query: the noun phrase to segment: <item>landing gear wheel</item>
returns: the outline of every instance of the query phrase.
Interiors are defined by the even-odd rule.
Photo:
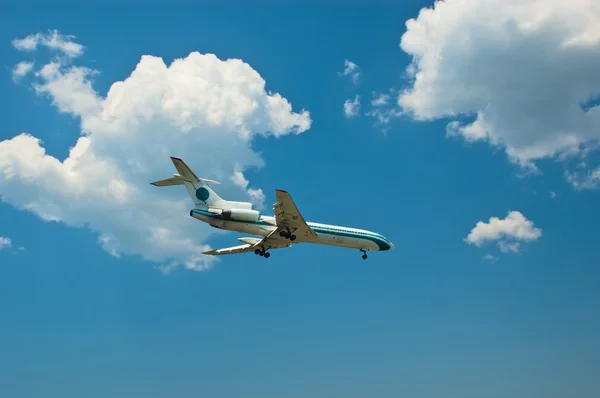
[[[287,237],[286,234],[287,236],[287,232],[285,230],[281,230],[279,234],[281,237]]]
[[[294,241],[296,238],[297,237],[293,234],[289,236],[289,239],[292,241]]]
[[[367,257],[366,250],[362,249],[359,250],[363,253],[362,257],[363,261],[365,259],[367,259]]]
[[[268,252],[267,251],[264,255],[265,258],[269,258],[270,257],[270,253]]]
[[[260,251],[259,254],[260,256],[264,256],[266,254],[262,251]]]
[[[362,259],[367,259],[367,255],[365,254],[363,254],[362,257]]]
[[[261,252],[261,250],[259,249],[257,249],[253,252],[257,255],[259,255]]]

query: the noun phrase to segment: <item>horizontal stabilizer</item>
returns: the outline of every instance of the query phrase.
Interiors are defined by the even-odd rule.
[[[153,185],[159,187],[166,186],[184,185],[184,180],[178,177],[174,177],[170,178],[150,183]]]

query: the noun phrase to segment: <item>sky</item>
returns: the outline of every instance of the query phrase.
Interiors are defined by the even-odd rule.
[[[449,0],[438,2],[414,1],[375,4],[199,5],[184,4],[47,6],[3,5],[0,14],[0,109],[0,369],[0,396],[14,398],[145,397],[407,397],[416,398],[597,397],[600,392],[599,242],[600,134],[600,6],[592,0],[560,1]],[[276,188],[288,190],[307,221],[361,228],[384,234],[395,246],[393,251],[371,252],[365,261],[357,250],[305,244],[274,251],[268,260],[252,254],[206,257],[202,250],[237,245],[239,233],[218,231],[188,216],[193,204],[183,187],[155,188],[148,183],[174,174],[169,156],[181,157],[200,176],[222,182],[214,188],[225,199],[249,201],[270,216]]]

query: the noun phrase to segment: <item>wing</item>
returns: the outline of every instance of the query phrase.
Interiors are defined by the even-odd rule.
[[[299,211],[291,197],[286,191],[280,190],[276,190],[276,203],[274,206],[274,210],[278,229],[283,228],[289,228],[297,237],[302,238],[314,237],[316,234],[308,225]]]
[[[216,255],[233,254],[249,252],[253,252],[257,249],[269,250],[290,247],[291,245],[287,239],[280,237],[279,233],[280,229],[278,228],[273,231],[266,237],[262,239],[246,238],[239,239],[248,241],[253,240],[256,242],[248,243],[242,245],[207,251],[202,253],[208,255]]]
[[[291,247],[291,241],[281,236],[280,231],[288,229],[300,239],[316,236],[316,233],[310,228],[297,208],[291,197],[286,191],[280,190],[276,190],[276,202],[274,206],[277,228],[271,232],[268,236],[262,239],[252,238],[239,238],[246,244],[207,251],[202,253],[208,255],[216,255],[233,254],[249,252],[253,252],[257,249],[262,249],[267,250]]]

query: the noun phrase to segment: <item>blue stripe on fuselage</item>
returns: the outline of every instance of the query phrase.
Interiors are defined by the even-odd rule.
[[[375,233],[359,232],[348,230],[341,227],[326,227],[314,225],[308,222],[309,227],[318,234],[339,236],[351,238],[359,238],[369,240],[378,245],[380,251],[390,250],[391,246],[387,240],[387,239],[380,235]],[[261,221],[245,221],[229,219],[224,219],[210,212],[200,209],[194,209],[192,212],[214,219],[232,222],[237,222],[249,224],[269,226],[275,227],[274,225]]]
[[[310,225],[309,223],[310,228],[318,234],[322,234],[339,236],[351,238],[357,238],[369,240],[376,243],[381,251],[389,250],[391,247],[385,238],[382,237],[373,233],[368,233],[351,231],[339,228],[333,228]]]

